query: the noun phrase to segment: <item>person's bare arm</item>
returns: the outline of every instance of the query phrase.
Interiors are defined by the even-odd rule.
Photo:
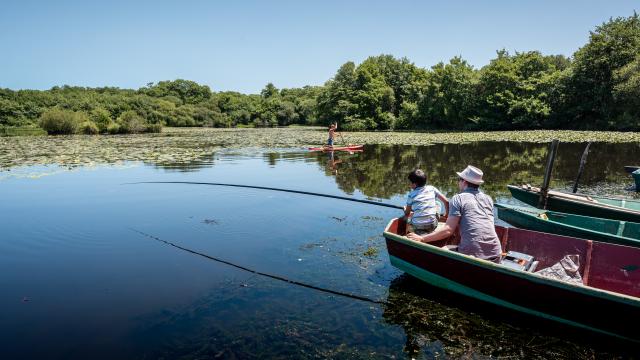
[[[405,218],[409,218],[408,217],[412,211],[412,209],[411,205],[406,205],[404,208],[404,214]]]
[[[453,234],[459,225],[460,217],[449,216],[447,220],[443,227],[437,228],[434,232],[422,236],[412,233],[407,234],[407,238],[417,241],[423,242],[425,243],[432,242],[448,238]]]

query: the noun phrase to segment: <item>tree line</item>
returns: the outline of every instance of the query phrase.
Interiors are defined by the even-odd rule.
[[[130,133],[160,130],[162,126],[200,126],[219,127],[311,125],[323,125],[336,121],[343,130],[495,130],[546,129],[640,130],[640,17],[635,13],[631,16],[612,19],[595,28],[590,34],[588,42],[570,57],[559,55],[544,55],[537,51],[510,53],[503,49],[484,67],[476,69],[459,56],[437,64],[428,69],[417,67],[407,59],[384,55],[370,57],[358,65],[350,61],[340,67],[334,77],[321,86],[306,86],[302,88],[279,89],[269,82],[259,94],[243,94],[236,92],[213,92],[208,86],[181,79],[148,84],[137,90],[113,88],[55,87],[45,91],[0,89],[0,127],[39,126],[52,134],[79,133]]]

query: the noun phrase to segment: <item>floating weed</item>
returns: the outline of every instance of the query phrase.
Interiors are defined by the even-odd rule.
[[[124,161],[140,161],[151,162],[159,165],[187,163],[210,157],[216,151],[222,148],[304,148],[309,145],[322,144],[327,136],[323,128],[303,127],[293,128],[251,129],[173,128],[166,128],[161,134],[110,135],[87,135],[20,137],[0,137],[0,169],[22,166],[53,164],[83,166],[90,163],[101,164],[111,164]],[[595,142],[618,143],[640,142],[640,132],[565,131],[555,131],[537,130],[530,131],[463,132],[445,133],[407,132],[356,132],[343,134],[347,143],[393,145],[414,145],[455,144],[485,141],[503,142],[508,141],[542,143],[557,139],[563,142]]]
[[[367,257],[374,257],[378,255],[379,251],[377,248],[373,247],[369,247],[366,251],[364,251],[363,255]]]
[[[375,221],[380,221],[384,220],[383,218],[374,216],[362,216],[361,218],[362,220]]]

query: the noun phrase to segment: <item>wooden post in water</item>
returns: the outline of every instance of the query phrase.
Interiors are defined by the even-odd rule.
[[[556,155],[559,142],[556,138],[551,143],[549,149],[549,153],[544,177],[543,184],[540,190],[540,196],[538,206],[538,208],[542,209],[546,209],[547,203],[548,194],[548,190],[554,162]]]
[[[579,181],[584,169],[585,163],[586,165],[587,157],[589,152],[589,148],[591,144],[589,141],[582,155],[580,163],[578,172],[573,188],[572,192],[576,194],[578,186]]]

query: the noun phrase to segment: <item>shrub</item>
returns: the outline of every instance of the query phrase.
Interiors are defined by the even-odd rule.
[[[117,123],[113,122],[109,124],[108,124],[106,129],[107,133],[112,134],[118,134],[120,131],[120,127]]]
[[[95,124],[98,128],[101,133],[107,132],[107,127],[113,122],[109,111],[103,108],[95,108],[90,114],[90,118]]]
[[[53,108],[46,111],[40,116],[39,125],[49,134],[76,134],[81,124],[89,120],[86,114],[82,112],[74,112],[57,108]]]
[[[94,135],[99,134],[100,131],[98,127],[94,122],[90,121],[86,121],[79,125],[79,133],[85,134],[88,135]]]
[[[347,117],[345,122],[341,125],[343,130],[348,131],[363,131],[372,128],[374,128],[376,124],[370,118],[364,119],[357,118],[353,117]]]
[[[134,110],[126,111],[119,116],[117,121],[120,128],[120,133],[142,133],[146,131],[147,125],[142,117],[140,117]]]
[[[148,132],[155,133],[160,133],[162,130],[162,124],[157,123],[155,124],[148,124],[146,128],[147,133]]]

